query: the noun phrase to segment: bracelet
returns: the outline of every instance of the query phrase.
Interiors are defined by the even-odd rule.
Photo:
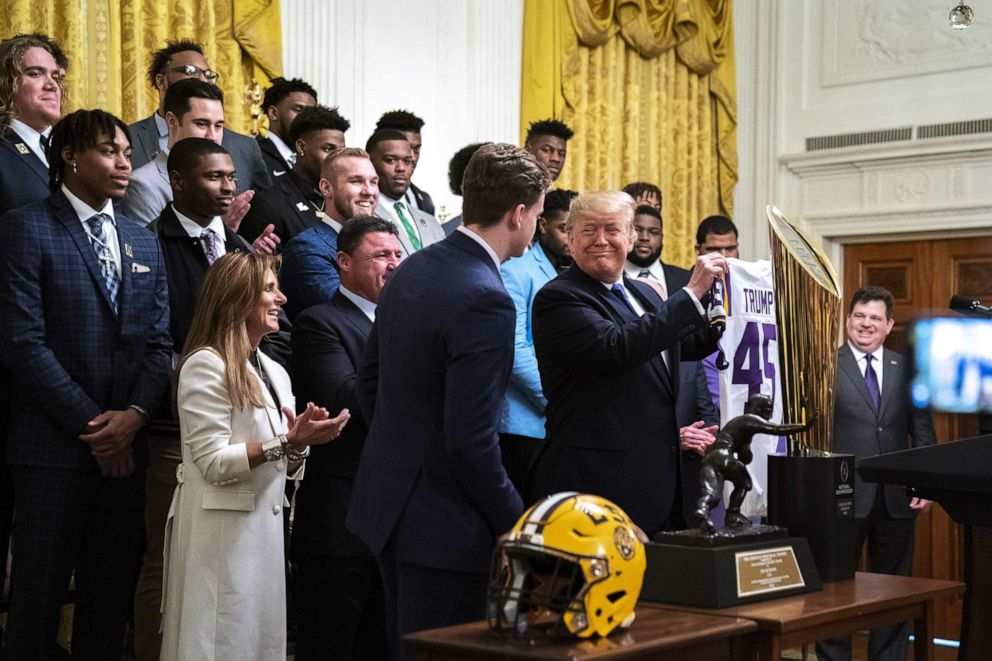
[[[288,445],[284,435],[280,435],[273,439],[262,443],[262,451],[266,462],[273,462],[278,461],[287,455],[286,449]]]
[[[301,451],[296,450],[293,446],[287,443],[286,448],[286,455],[290,462],[294,462],[295,463],[303,461],[309,456],[311,447],[307,446]]]

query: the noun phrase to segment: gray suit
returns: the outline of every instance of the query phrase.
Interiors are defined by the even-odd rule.
[[[414,215],[413,219],[420,234],[422,248],[445,239],[444,230],[434,217],[409,204],[404,201],[404,206]],[[397,228],[403,251],[404,259],[416,251],[403,225],[394,219],[394,214],[384,206],[381,196],[377,202],[376,215],[393,223]]]
[[[167,169],[167,155],[163,150],[156,154],[154,159],[133,171],[131,179],[121,204],[121,210],[127,215],[143,226],[147,226],[162,214],[173,195]]]
[[[260,148],[254,139],[226,128],[223,133],[222,145],[231,155],[238,178],[236,194],[239,194],[249,189],[261,190],[271,186],[271,181]],[[153,115],[129,125],[132,143],[132,167],[136,170],[154,159],[155,155],[160,152],[158,128]]]
[[[883,348],[880,406],[876,412],[863,375],[848,344],[838,350],[838,368],[835,380],[834,436],[831,450],[837,452],[853,454],[857,459],[936,443],[932,418],[929,412],[915,410],[911,405],[908,389],[909,374],[906,360],[898,353]],[[914,536],[914,513],[909,507],[910,498],[901,486],[885,485],[880,492],[877,483],[865,482],[855,472],[855,515],[857,526],[857,543],[851,551],[857,559],[867,538],[869,569],[873,572],[909,576],[912,571]],[[873,661],[906,659],[908,623],[871,629],[868,645],[868,658]],[[827,661],[851,659],[851,643],[849,637],[817,642],[817,658]]]

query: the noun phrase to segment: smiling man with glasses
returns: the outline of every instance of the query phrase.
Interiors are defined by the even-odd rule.
[[[188,40],[168,41],[165,47],[153,53],[148,72],[148,79],[159,93],[159,108],[150,116],[129,126],[133,139],[132,167],[136,169],[155,158],[155,154],[167,148],[168,130],[164,108],[165,94],[170,85],[180,80],[195,78],[215,84],[219,83],[220,75],[209,67],[201,44]],[[225,126],[221,145],[231,154],[238,176],[237,192],[239,196],[249,189],[257,190],[267,188],[271,183],[260,149],[256,141]],[[242,207],[246,213],[250,195]]]

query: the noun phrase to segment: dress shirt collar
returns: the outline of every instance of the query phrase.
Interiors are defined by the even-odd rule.
[[[857,348],[852,342],[848,341],[848,344],[857,363],[862,364],[864,357],[866,353]],[[880,345],[876,350],[872,352],[872,355],[876,365],[881,366],[882,362],[884,347]]]
[[[51,125],[43,131],[39,132],[18,119],[14,118],[10,120],[10,127],[28,146],[35,154],[39,156],[44,163],[48,163],[44,148],[42,147],[41,140],[43,136],[47,139],[50,135],[52,129]]]
[[[655,260],[649,267],[642,267],[634,264],[629,261],[625,262],[624,270],[629,278],[637,278],[642,270],[647,269],[652,277],[662,283],[667,285],[662,265],[659,260]]]
[[[225,241],[225,235],[223,222],[219,216],[215,216],[205,228],[189,217],[179,211],[173,203],[172,208],[180,224],[189,236],[196,239],[200,238],[203,229],[207,229],[213,232],[222,245]]]
[[[157,110],[153,115],[159,138],[168,138],[168,125],[166,120]]]
[[[80,221],[85,224],[87,220],[99,213],[103,213],[110,217],[111,221],[116,225],[116,220],[112,201],[108,199],[102,209],[98,210],[94,209],[74,194],[63,183],[61,189],[63,193],[69,201],[72,207]]]
[[[484,249],[493,261],[498,270],[500,267],[500,261],[499,257],[490,245],[479,235],[464,225],[460,225],[455,231],[460,232],[470,237],[474,241],[484,248]]]
[[[325,213],[321,215],[321,220],[335,231],[335,233],[339,234],[343,228],[342,224]]]
[[[356,305],[361,312],[373,322],[375,321],[375,316],[377,304],[364,298],[353,292],[341,284],[339,290],[343,296]]]
[[[295,153],[280,137],[273,132],[268,132],[267,137],[274,145],[282,158],[287,164],[291,163],[291,159],[295,159]]]

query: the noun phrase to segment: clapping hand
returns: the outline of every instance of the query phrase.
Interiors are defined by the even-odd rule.
[[[250,203],[255,194],[255,190],[249,189],[240,194],[235,197],[222,218],[224,225],[233,232],[237,232],[243,219],[250,209]]]
[[[289,430],[286,435],[287,441],[295,447],[301,447],[324,444],[338,437],[350,418],[350,413],[348,409],[342,409],[336,417],[330,418],[327,410],[310,402],[305,410],[298,417],[293,415],[292,410],[287,407],[282,408],[289,423]]]
[[[255,240],[252,244],[253,250],[257,253],[269,255],[275,254],[282,240],[276,235],[274,224],[268,224],[260,235]]]
[[[717,425],[705,427],[705,422],[701,420],[679,429],[680,441],[680,449],[688,451],[694,451],[700,455],[704,454],[707,448],[715,439],[715,433],[719,430]]]

